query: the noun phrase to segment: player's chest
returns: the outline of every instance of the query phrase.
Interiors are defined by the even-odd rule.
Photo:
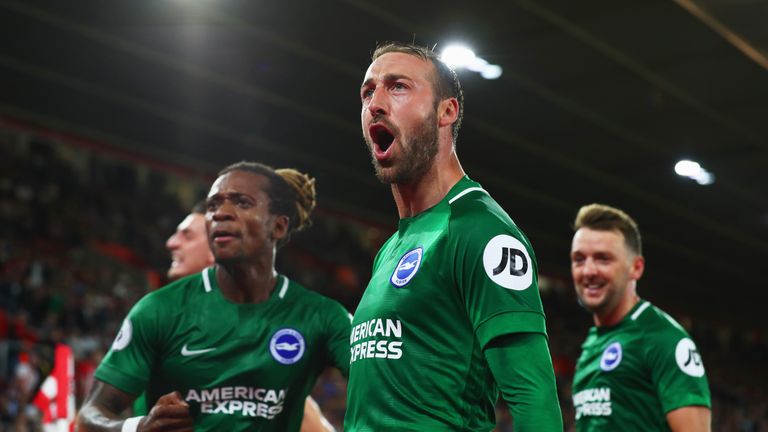
[[[242,385],[286,384],[312,365],[312,357],[317,355],[319,342],[322,337],[320,329],[312,325],[311,320],[301,320],[297,314],[283,313],[255,313],[247,308],[232,307],[213,316],[209,313],[185,313],[178,320],[172,336],[159,351],[161,356],[158,362],[160,375],[174,382],[187,384],[191,386],[227,383]]]
[[[358,308],[358,312],[369,317],[373,317],[396,310],[401,315],[419,315],[432,308],[444,307],[443,303],[450,297],[453,290],[452,284],[451,265],[452,256],[445,246],[445,242],[443,236],[408,236],[389,242],[382,251],[372,272],[372,276]],[[355,319],[359,318],[356,312]]]
[[[639,335],[627,334],[601,338],[584,347],[577,363],[577,368],[574,378],[574,391],[585,388],[609,388],[615,386],[645,386],[649,380],[645,377],[649,374],[646,364],[643,344],[648,342],[641,339]]]

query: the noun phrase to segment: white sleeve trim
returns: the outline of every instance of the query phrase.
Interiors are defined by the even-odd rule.
[[[283,299],[288,289],[289,283],[289,281],[287,277],[283,276],[283,283],[279,293],[279,298]]]
[[[203,270],[202,274],[205,292],[211,292],[212,290],[209,273],[210,268],[212,267],[208,267]]]
[[[682,325],[678,323],[675,319],[665,312],[661,310],[661,312],[666,319],[674,326],[680,330],[684,332],[687,332]]]
[[[486,194],[490,196],[487,191],[480,187],[471,187],[464,190],[449,200],[449,204],[451,204],[455,201],[467,194],[474,191],[481,191]]]
[[[644,311],[650,306],[650,302],[646,302],[642,305],[631,315],[631,320],[636,320],[642,313]]]

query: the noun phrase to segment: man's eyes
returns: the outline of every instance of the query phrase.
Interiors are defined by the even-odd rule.
[[[395,82],[388,86],[390,90],[395,90],[399,91],[402,90],[406,90],[409,88],[407,84],[400,82]],[[361,93],[361,97],[363,100],[368,99],[374,95],[375,89],[374,87],[364,89]]]

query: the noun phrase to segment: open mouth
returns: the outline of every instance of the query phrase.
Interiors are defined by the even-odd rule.
[[[591,282],[583,285],[583,289],[585,293],[592,294],[598,293],[602,290],[604,286],[604,282]]]
[[[235,237],[236,237],[235,233],[229,231],[223,230],[216,230],[212,232],[212,237],[214,240],[221,239],[229,239]]]
[[[395,138],[393,134],[387,129],[387,127],[381,124],[377,124],[370,127],[369,132],[371,138],[374,143],[382,152],[386,152],[393,142]]]

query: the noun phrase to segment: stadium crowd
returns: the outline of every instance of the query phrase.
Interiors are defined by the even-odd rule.
[[[40,417],[29,402],[52,367],[52,346],[63,341],[72,347],[76,361],[76,393],[78,406],[87,392],[94,369],[110,345],[128,309],[143,294],[162,285],[169,258],[163,244],[195,200],[203,196],[208,186],[206,178],[191,179],[91,150],[64,145],[29,134],[5,130],[0,135],[0,430],[35,431]],[[765,329],[735,328],[729,324],[687,315],[683,305],[666,304],[664,299],[651,299],[675,315],[697,341],[706,366],[712,392],[713,431],[768,431],[768,342]],[[337,300],[353,312],[368,279],[373,255],[388,234],[388,229],[324,209],[321,201],[313,228],[295,237],[282,254],[276,268],[305,285]],[[574,428],[569,386],[581,342],[591,322],[588,314],[577,306],[570,281],[542,276],[542,294],[566,431]],[[345,412],[346,382],[338,373],[328,373],[321,378],[312,394],[330,421],[339,429]],[[502,403],[497,410],[498,431],[510,431],[514,426]]]

